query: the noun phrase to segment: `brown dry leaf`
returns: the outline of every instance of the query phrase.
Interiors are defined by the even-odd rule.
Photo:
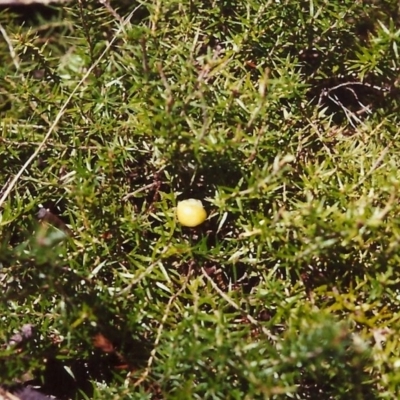
[[[129,369],[129,365],[121,354],[116,351],[113,345],[102,333],[97,333],[92,339],[93,344],[95,348],[97,348],[106,353],[114,353],[118,358],[121,363],[121,364],[113,366],[115,367],[113,368],[120,370],[124,370]]]
[[[51,212],[47,209],[43,208],[41,208],[38,213],[37,215],[38,219],[51,225],[57,228],[62,231],[66,234],[70,236],[72,236],[72,232],[64,222],[57,216]]]
[[[106,353],[110,353],[114,352],[114,347],[110,341],[103,335],[100,332],[93,337],[93,343],[94,347],[101,349],[102,351]]]

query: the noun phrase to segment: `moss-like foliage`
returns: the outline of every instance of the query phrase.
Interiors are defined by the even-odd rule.
[[[399,81],[400,8],[397,0],[275,1],[101,1],[81,0],[51,7],[2,8],[0,12],[0,383],[6,386],[26,382],[62,399],[398,399],[399,387],[400,232]],[[174,212],[178,201],[190,198],[201,199],[209,217],[204,224],[194,228],[181,227]]]

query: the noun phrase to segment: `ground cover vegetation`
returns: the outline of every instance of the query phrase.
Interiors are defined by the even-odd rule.
[[[400,297],[400,233],[399,112],[398,108],[400,21],[398,2],[382,0],[304,1],[202,1],[172,0],[100,2],[83,0],[44,8],[1,8],[0,13],[0,208],[0,374],[2,386],[29,383],[61,399],[398,399],[400,380],[399,317]],[[189,198],[202,200],[209,218],[199,227],[181,227],[174,212],[178,201]]]

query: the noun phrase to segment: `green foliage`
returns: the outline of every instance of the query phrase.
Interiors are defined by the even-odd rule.
[[[117,9],[88,0],[21,15],[7,8],[0,11],[1,36],[0,95],[1,134],[0,139],[0,289],[2,293],[0,328],[0,372],[3,385],[25,380],[41,383],[43,390],[63,398],[124,399],[313,399],[397,399],[399,390],[399,289],[400,205],[398,88],[400,28],[399,5],[394,1],[194,1],[120,2]],[[176,201],[192,197],[202,200],[210,218],[195,229],[180,227],[175,217]],[[16,345],[9,341],[26,323],[35,326],[34,334]],[[51,211],[39,222],[36,214],[41,206]],[[8,194],[12,178],[21,171],[21,175]]]

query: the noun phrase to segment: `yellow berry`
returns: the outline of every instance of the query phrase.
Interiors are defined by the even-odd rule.
[[[205,221],[207,214],[205,210],[201,201],[194,199],[189,199],[178,202],[177,209],[177,218],[181,225],[188,227],[195,227],[199,225]]]

